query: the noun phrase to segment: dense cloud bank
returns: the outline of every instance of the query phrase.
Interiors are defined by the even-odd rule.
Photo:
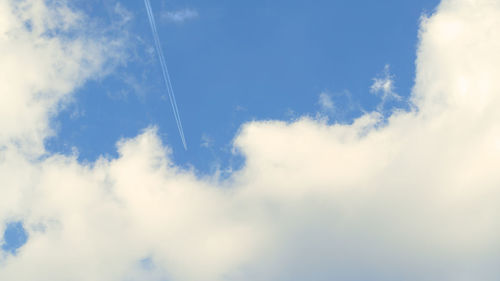
[[[443,0],[434,14],[422,18],[415,85],[411,98],[411,111],[396,111],[385,121],[377,112],[364,114],[349,125],[331,124],[305,117],[295,122],[265,121],[244,124],[233,145],[247,158],[244,167],[224,181],[210,176],[202,178],[171,163],[169,149],[159,139],[154,128],[147,128],[138,137],[118,142],[119,157],[115,159],[102,158],[93,163],[81,164],[73,156],[47,155],[42,141],[52,133],[48,120],[82,83],[105,72],[111,48],[119,48],[117,39],[80,30],[81,22],[87,17],[58,1],[0,1],[0,229],[1,234],[7,221],[23,221],[30,240],[15,255],[0,253],[0,280],[102,281],[149,280],[199,281],[204,280],[441,280],[499,280],[500,274],[497,264],[500,257],[500,172],[500,41],[500,0]]]

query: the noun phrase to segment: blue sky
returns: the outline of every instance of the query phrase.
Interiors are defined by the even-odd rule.
[[[33,281],[43,280],[60,281],[197,281],[316,280],[495,281],[500,279],[497,263],[500,258],[498,214],[500,210],[500,97],[500,0],[383,1],[184,1],[150,0],[161,44],[157,49],[143,0],[8,0],[0,1],[0,235],[0,280]],[[165,84],[158,49],[165,54],[188,148],[183,147]]]
[[[363,113],[375,110],[381,97],[369,93],[373,80],[384,71],[387,64],[394,78],[395,90],[401,97],[409,97],[414,81],[418,26],[421,14],[430,14],[439,2],[435,0],[415,1],[202,1],[152,1],[160,38],[171,76],[189,149],[185,151],[182,147],[161,76],[161,69],[154,51],[153,40],[143,1],[108,1],[87,1],[78,4],[100,21],[110,23],[122,20],[116,9],[116,3],[130,12],[130,20],[126,27],[128,39],[127,54],[129,60],[105,78],[85,84],[77,90],[74,100],[53,119],[58,135],[45,141],[51,152],[72,153],[72,147],[77,148],[81,161],[92,161],[101,155],[116,156],[116,143],[119,139],[132,137],[148,126],[156,125],[163,140],[172,148],[174,161],[183,166],[192,165],[202,173],[213,172],[215,168],[238,168],[243,161],[231,154],[232,140],[242,124],[247,121],[272,119],[293,120],[304,115],[316,116],[318,112],[329,117],[330,122],[349,122]],[[318,99],[321,93],[329,94],[337,107],[334,111],[322,112]],[[182,13],[184,10],[194,13],[181,22],[168,19],[168,13]],[[392,106],[406,108],[405,102],[393,102],[383,109],[388,112]]]

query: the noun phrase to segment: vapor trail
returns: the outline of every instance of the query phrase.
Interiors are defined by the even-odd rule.
[[[187,145],[185,139],[182,125],[175,97],[167,67],[164,55],[161,46],[151,6],[149,0],[144,0],[149,21],[153,35],[154,40],[157,53],[160,63],[164,80],[169,97],[171,104],[173,112],[180,136],[185,150],[187,150]]]

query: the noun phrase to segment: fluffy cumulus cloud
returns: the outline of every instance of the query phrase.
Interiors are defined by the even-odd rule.
[[[101,34],[90,34],[89,26],[85,27],[86,15],[70,9],[64,3],[54,4],[49,8],[43,1],[4,1],[0,3],[0,139],[0,145],[15,144],[39,154],[43,149],[42,140],[50,134],[49,118],[67,101],[70,93],[87,79],[100,74],[107,64],[106,54],[113,53],[118,42]]]
[[[163,280],[193,281],[204,280],[448,280],[498,281],[500,190],[500,110],[500,52],[500,0],[443,0],[434,14],[422,19],[418,51],[416,83],[412,94],[410,111],[396,111],[386,120],[377,112],[364,114],[351,124],[329,124],[306,117],[293,122],[265,121],[244,124],[234,142],[235,148],[247,158],[244,167],[223,181],[214,176],[200,177],[171,163],[169,148],[161,143],[154,128],[147,128],[138,137],[118,142],[119,157],[112,159],[102,158],[93,163],[80,164],[73,156],[43,154],[43,147],[33,150],[51,132],[48,120],[74,89],[99,72],[107,59],[108,41],[86,35],[64,38],[64,29],[78,28],[82,15],[63,6],[51,7],[41,1],[0,1],[0,109],[0,222],[23,221],[30,239],[15,255],[0,253],[0,280],[104,281]]]

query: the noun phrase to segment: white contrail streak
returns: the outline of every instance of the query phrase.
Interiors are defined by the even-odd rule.
[[[187,151],[187,146],[179,113],[175,97],[170,78],[160,42],[157,29],[152,10],[149,0],[144,0],[149,20],[155,43],[156,50],[158,55],[161,67],[164,80],[167,90],[171,104],[175,119],[182,142],[185,149]]]

